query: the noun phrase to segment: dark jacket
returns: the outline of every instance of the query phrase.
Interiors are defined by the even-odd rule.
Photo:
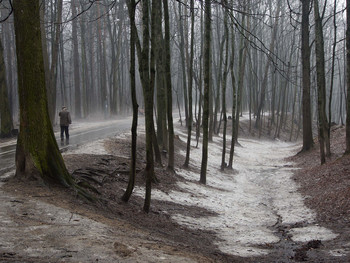
[[[71,118],[70,113],[66,110],[62,110],[64,111],[59,112],[60,122],[60,126],[69,126],[70,123],[71,125]]]

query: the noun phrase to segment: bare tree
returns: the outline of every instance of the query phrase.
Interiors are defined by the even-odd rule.
[[[187,123],[188,133],[186,155],[184,166],[188,168],[190,156],[191,143],[192,125],[193,121],[192,106],[192,97],[193,75],[193,68],[194,46],[194,25],[195,27],[194,20],[194,0],[191,0],[190,4],[191,12],[191,34],[190,53],[190,57],[188,73],[188,119]]]
[[[78,45],[77,28],[77,19],[75,19],[77,15],[77,10],[76,1],[72,0],[71,1],[71,7],[73,20],[72,21],[72,34],[73,56],[73,60],[74,68],[73,66],[74,74],[74,81],[75,103],[75,109],[74,113],[76,118],[81,118],[81,102],[80,81],[80,69]]]
[[[302,66],[303,90],[302,106],[303,126],[303,144],[302,151],[306,151],[310,150],[313,146],[312,128],[311,121],[311,110],[310,87],[310,55],[309,32],[309,24],[310,4],[310,0],[301,0],[302,6],[302,13],[301,34],[302,42],[301,46]]]
[[[210,63],[211,53],[211,49],[210,45],[211,41],[211,0],[205,0],[205,14],[204,19],[205,17],[204,28],[204,50],[203,55],[204,73],[204,94],[203,99],[204,103],[203,110],[203,121],[202,119],[203,127],[203,136],[202,157],[201,168],[200,181],[202,184],[206,184],[207,163],[208,159],[208,141],[209,129],[208,125],[209,113],[209,98],[210,82],[211,76],[210,78],[211,68]]]
[[[7,86],[6,79],[6,75],[4,59],[3,52],[3,47],[1,39],[0,40],[0,114],[1,118],[0,137],[6,137],[11,136],[13,128],[13,124],[11,112],[9,102]]]
[[[347,107],[346,114],[346,149],[345,153],[350,155],[350,0],[346,0],[346,18],[347,16],[346,25],[346,53],[347,73],[347,102],[346,109]]]
[[[135,14],[136,5],[135,0],[131,0],[127,3],[128,5],[129,14],[130,22],[130,85],[132,97],[133,111],[133,118],[131,131],[132,135],[131,160],[130,170],[129,175],[129,180],[127,188],[122,198],[126,202],[128,201],[131,195],[134,188],[135,179],[136,173],[136,159],[137,137],[138,111],[138,105],[136,95],[136,88],[135,69],[136,63],[135,48],[136,37]]]
[[[255,126],[257,129],[260,125],[259,126],[261,116],[261,112],[263,108],[265,101],[265,97],[268,80],[268,73],[271,63],[271,61],[268,57],[265,67],[263,79],[261,90],[261,94],[259,103],[256,115],[256,121]],[[278,27],[279,18],[280,14],[281,6],[281,1],[277,1],[277,8],[275,16],[275,20],[273,28],[269,50],[269,51],[273,53],[275,48],[275,44]]]
[[[13,2],[14,14],[14,23],[16,38],[16,47],[18,74],[18,88],[20,103],[20,131],[18,137],[16,152],[16,176],[24,178],[35,178],[49,183],[60,184],[66,186],[73,186],[81,194],[88,198],[91,197],[76,184],[66,168],[54,135],[49,116],[45,83],[44,68],[42,48],[40,26],[40,17],[39,13],[40,5],[40,1],[25,1],[17,0]]]
[[[169,138],[169,146],[168,169],[174,172],[174,130],[173,126],[172,105],[172,89],[171,72],[171,68],[170,64],[171,64],[170,41],[170,29],[168,1],[167,0],[163,0],[164,17],[164,21],[165,37],[164,36],[165,44],[165,73],[166,77],[167,95],[167,114]]]
[[[330,144],[328,134],[328,124],[326,112],[326,91],[325,70],[324,47],[323,33],[322,24],[322,19],[319,12],[319,7],[318,0],[314,0],[314,7],[315,29],[315,48],[316,62],[317,80],[318,102],[318,110],[319,132],[320,156],[321,160],[321,164],[325,163],[325,155],[330,156]]]
[[[228,8],[226,7],[224,11],[224,25],[225,31],[224,29],[225,41],[226,45],[225,46],[224,70],[223,74],[222,87],[222,112],[224,125],[223,130],[223,143],[222,152],[221,171],[222,169],[223,171],[226,166],[225,158],[226,152],[226,132],[227,128],[226,97],[226,93],[227,77],[229,69],[228,67],[229,47],[229,39],[228,18]],[[227,4],[226,0],[224,3]]]

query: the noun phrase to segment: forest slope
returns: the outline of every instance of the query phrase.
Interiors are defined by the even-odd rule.
[[[200,148],[192,147],[192,162],[189,170],[183,169],[186,130],[178,126],[176,140],[176,175],[169,174],[164,167],[156,166],[156,174],[160,183],[154,185],[152,207],[151,212],[147,215],[142,212],[144,180],[142,170],[145,165],[145,150],[143,130],[139,127],[137,177],[135,193],[128,204],[123,203],[120,198],[126,186],[129,166],[130,138],[129,134],[88,144],[64,156],[67,167],[77,180],[83,182],[87,180],[98,190],[101,200],[95,204],[87,203],[65,189],[44,187],[34,182],[19,182],[13,179],[1,187],[1,213],[3,235],[0,239],[0,262],[47,262],[52,259],[58,262],[114,262],[118,260],[124,262],[296,262],[304,259],[310,262],[348,262],[350,253],[349,232],[349,223],[348,182],[345,178],[349,168],[348,156],[319,167],[318,162],[317,147],[313,152],[290,158],[303,167],[294,177],[299,184],[299,191],[291,179],[295,170],[290,161],[283,158],[297,152],[298,146],[282,142],[262,141],[246,137],[242,139],[235,158],[235,170],[220,173],[216,156],[220,158],[221,138],[216,136],[210,146],[210,158],[207,187],[198,183]],[[337,169],[342,173],[342,180],[322,180],[324,169],[329,166],[330,174]],[[339,155],[334,154],[334,159],[340,156],[341,136],[334,133],[344,134],[342,129],[335,129],[333,135],[340,140],[332,140]],[[326,202],[325,193],[330,194],[333,202]],[[304,207],[304,196],[311,196],[305,200],[309,208]],[[314,210],[318,212],[314,219]],[[314,177],[304,176],[309,173]]]

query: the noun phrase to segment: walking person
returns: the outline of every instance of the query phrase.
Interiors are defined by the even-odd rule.
[[[67,140],[69,140],[69,126],[71,123],[71,117],[69,112],[67,109],[67,107],[63,106],[62,109],[63,110],[59,112],[60,121],[61,133],[61,140],[64,140],[64,133],[65,135]]]

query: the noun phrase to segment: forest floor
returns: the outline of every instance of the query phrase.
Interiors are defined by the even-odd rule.
[[[137,157],[137,174],[135,191],[128,203],[119,200],[127,186],[130,154],[130,135],[127,134],[93,143],[64,154],[66,165],[78,182],[89,182],[98,192],[99,201],[91,203],[78,197],[68,189],[45,186],[37,182],[24,182],[16,180],[11,173],[1,176],[0,201],[0,262],[299,262],[350,262],[350,156],[343,156],[345,128],[334,127],[332,133],[332,156],[325,165],[319,166],[318,143],[311,152],[296,154],[302,146],[291,143],[269,139],[266,132],[262,134],[262,140],[247,135],[247,125],[243,124],[239,133],[244,135],[240,141],[241,147],[236,148],[235,170],[220,172],[221,138],[217,136],[209,146],[208,180],[206,186],[198,184],[201,148],[192,147],[193,162],[188,170],[183,168],[186,132],[183,127],[177,126],[175,142],[176,158],[176,174],[171,173],[164,167],[156,165],[155,172],[159,182],[153,185],[151,210],[149,214],[143,213],[144,177],[142,171],[145,166],[144,130],[139,129]],[[251,166],[254,162],[259,164]]]

